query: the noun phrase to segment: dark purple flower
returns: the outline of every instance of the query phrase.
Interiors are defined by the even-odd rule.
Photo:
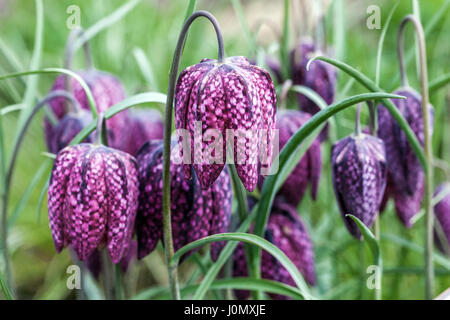
[[[276,97],[273,83],[268,72],[261,68],[250,64],[245,57],[230,57],[221,62],[209,59],[204,59],[198,64],[188,67],[180,74],[176,88],[175,103],[175,123],[177,129],[184,129],[188,131],[191,139],[191,160],[202,187],[207,188],[217,179],[225,164],[227,140],[233,143],[234,139],[226,129],[231,129],[234,136],[245,133],[245,137],[239,138],[234,149],[234,160],[238,174],[247,190],[253,191],[256,186],[258,178],[258,163],[260,151],[267,154],[267,161],[263,165],[270,169],[270,161],[272,157],[272,139],[275,127]],[[185,177],[190,178],[190,164],[185,164]],[[214,135],[208,142],[202,137],[206,132]],[[213,151],[209,150],[212,145],[218,146]],[[180,147],[187,143],[182,141]]]
[[[311,196],[316,199],[322,164],[321,159],[320,141],[316,138],[292,172],[288,177],[278,192],[278,196],[282,197],[289,203],[294,206],[298,205],[302,199],[308,185],[311,185]],[[298,129],[304,125],[311,117],[309,114],[300,111],[288,110],[277,114],[276,127],[279,131],[279,145],[281,149]],[[263,180],[261,176],[258,187],[262,187]]]
[[[99,112],[103,112],[115,104],[121,101],[125,98],[125,92],[123,87],[117,78],[110,74],[96,70],[78,71],[77,72],[88,85],[91,90]],[[107,126],[110,146],[115,148],[119,148],[118,144],[118,140],[120,136],[126,128],[127,109],[114,116],[106,122]],[[83,88],[75,78],[70,77],[69,84],[74,96],[77,100],[82,108],[86,110],[90,110],[88,100]],[[69,111],[66,105],[66,101],[63,97],[53,99],[49,104],[57,120],[61,120]],[[48,147],[50,151],[53,132],[53,126],[46,116],[44,122],[45,136]],[[65,90],[65,75],[61,75],[55,81],[50,91]]]
[[[265,238],[279,248],[296,265],[308,284],[315,285],[316,281],[315,265],[314,260],[314,248],[305,226],[301,220],[295,208],[288,204],[278,202],[275,202],[266,227]],[[297,286],[287,270],[272,256],[263,250],[261,258],[261,276],[262,278],[281,282],[293,286]],[[233,277],[243,277],[247,276],[247,268],[244,250],[244,247],[241,242],[236,249],[234,256]],[[249,296],[249,291],[237,290],[235,292],[238,299],[245,299]],[[281,295],[271,294],[271,297],[275,299],[286,299],[287,297]]]
[[[277,82],[281,84],[284,80],[283,79],[282,72],[282,68],[280,63],[277,59],[270,56],[266,56],[266,60],[265,61],[267,66],[274,76],[277,81]]]
[[[131,240],[137,207],[138,193],[137,168],[135,159],[129,154],[100,145],[86,144],[81,144],[67,147],[58,153],[52,171],[48,192],[48,206],[50,226],[56,250],[60,252],[65,246],[71,246],[82,262],[100,246],[107,245],[113,263],[117,263],[122,259],[127,245]]]
[[[79,110],[81,111],[67,113],[56,125],[53,129],[50,138],[49,151],[56,154],[57,153],[64,148],[69,145],[73,138],[85,127],[92,122],[92,116],[90,112],[83,110]],[[92,142],[90,135],[83,141],[87,143]]]
[[[420,163],[408,141],[404,133],[385,107],[379,104],[378,120],[379,124],[378,136],[384,141],[386,150],[386,158],[388,171],[397,190],[412,195],[420,188],[420,175],[418,174],[422,169]],[[417,137],[422,146],[424,145],[424,132],[421,96],[411,88],[402,88],[393,93],[404,96],[408,99],[392,99],[393,102],[406,120]],[[433,119],[433,109],[430,105],[430,118]],[[432,131],[432,119],[430,125]]]
[[[439,223],[439,226],[445,238],[446,238],[447,244],[443,243],[444,239],[441,239],[439,233],[437,224],[435,227],[435,236],[437,247],[444,253],[447,251],[444,249],[450,249],[450,195],[446,189],[446,188],[450,188],[450,184],[446,183],[438,186],[435,192],[434,196],[438,196],[442,192],[447,192],[443,199],[438,202],[434,207],[434,211],[436,218],[436,223]],[[450,251],[446,253],[450,256]]]
[[[127,128],[120,137],[122,141],[120,149],[133,155],[135,155],[145,142],[152,140],[159,140],[163,139],[164,127],[162,117],[160,112],[154,109],[139,109],[130,113],[128,121]]]
[[[356,238],[361,238],[362,236],[356,224],[349,218],[345,216],[348,214],[352,214],[361,220],[366,226],[371,227],[380,206],[384,193],[386,185],[386,169],[385,150],[383,141],[375,137],[363,133],[347,137],[335,143],[332,148],[331,157],[333,187],[339,208],[349,232]]]
[[[310,65],[310,69],[306,70],[307,63],[313,57],[322,54],[313,42],[306,41],[299,44],[296,48],[291,51],[291,75],[294,84],[306,86],[318,93],[324,100],[328,104],[333,103],[335,95],[337,73],[335,68],[324,62],[320,61],[316,61]],[[321,109],[311,100],[303,95],[299,94],[298,97],[301,110],[313,114],[317,113]]]
[[[228,231],[231,212],[231,184],[227,169],[223,170],[217,180],[210,188],[201,189],[194,172],[191,180],[186,179],[182,164],[176,164],[172,158],[171,169],[171,202],[172,230],[175,250],[191,242],[212,234]],[[138,242],[138,258],[141,259],[153,251],[159,240],[163,240],[162,219],[162,188],[163,146],[162,142],[151,141],[146,143],[139,151],[137,156],[140,186],[139,205],[136,223]],[[223,245],[219,243],[212,247],[212,253],[215,258]]]
[[[412,227],[413,223],[412,219],[420,210],[425,188],[425,176],[423,171],[418,171],[418,188],[411,194],[401,189],[397,188],[394,183],[393,190],[393,196],[395,204],[395,209],[398,217],[401,221],[407,228]]]

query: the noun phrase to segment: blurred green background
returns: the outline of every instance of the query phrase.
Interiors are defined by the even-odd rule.
[[[57,255],[49,231],[45,198],[39,215],[38,210],[39,196],[50,171],[50,161],[41,153],[46,151],[43,136],[41,112],[32,123],[23,144],[13,179],[9,211],[10,231],[9,240],[17,292],[20,298],[47,299],[75,298],[75,294],[66,288],[66,267],[72,263],[68,249]],[[95,67],[117,75],[122,80],[128,95],[148,91],[166,92],[172,55],[187,6],[187,0],[143,0],[122,19],[99,33],[90,42]],[[322,145],[324,163],[318,201],[313,203],[307,195],[297,210],[309,227],[315,247],[318,284],[313,291],[318,297],[338,299],[370,299],[374,295],[366,286],[366,267],[371,264],[372,256],[366,244],[355,241],[348,233],[339,214],[332,189],[329,165],[329,155],[332,141]],[[391,202],[381,218],[381,232],[387,235],[381,242],[385,271],[383,282],[383,299],[424,299],[424,281],[421,269],[423,265],[424,219],[420,219],[413,228],[407,230],[399,223]],[[326,30],[328,44],[333,47],[337,58],[355,67],[374,79],[377,48],[381,30],[370,30],[366,27],[367,9],[374,1],[366,0],[327,1]],[[35,2],[27,0],[0,0],[0,74],[29,69],[35,42],[36,18]],[[81,26],[86,29],[115,10],[126,2],[101,0],[89,1],[45,0],[44,5],[44,29],[39,67],[62,67],[66,40],[70,30],[66,27],[67,7],[76,4],[81,10]],[[430,80],[449,72],[450,34],[449,0],[419,1],[421,18],[426,29],[429,24],[435,25],[427,35],[427,49]],[[257,37],[258,51],[276,55],[282,27],[283,0],[242,0],[246,20],[252,31],[260,21],[266,21]],[[216,16],[222,27],[227,55],[248,55],[254,52],[244,35],[231,1],[225,0],[216,1],[198,0],[197,8],[209,11]],[[397,28],[402,18],[413,11],[411,1],[401,0],[386,35],[381,67],[381,87],[391,92],[400,85],[396,49]],[[139,263],[134,263],[125,277],[128,296],[132,296],[144,288],[167,285],[163,251],[159,249]],[[215,35],[211,26],[203,19],[195,23],[189,34],[180,68],[196,63],[203,58],[215,58],[217,54]],[[436,108],[435,155],[448,163],[450,158],[449,117],[450,90],[444,88],[430,98]],[[22,102],[28,78],[0,81],[0,108]],[[337,99],[367,91],[355,82],[349,88],[349,77],[339,71]],[[338,139],[350,133],[354,126],[354,107],[338,115]],[[6,149],[10,151],[17,123],[17,113],[13,112],[3,117]],[[436,295],[450,286],[450,269],[436,262]],[[52,85],[55,75],[41,75],[37,77],[37,96],[43,97]],[[291,11],[291,48],[296,42],[294,28],[315,23]],[[381,10],[382,27],[395,1],[376,1]],[[186,281],[197,267],[189,260],[181,266],[181,281]],[[419,91],[415,61],[413,57],[408,67],[410,84]],[[146,73],[135,53],[141,48],[154,73]],[[412,28],[408,27],[404,50],[414,53],[414,40]],[[74,69],[83,68],[83,55],[78,53],[73,62]],[[437,170],[435,182],[442,182],[446,177]],[[153,105],[158,109],[162,110],[162,105]]]

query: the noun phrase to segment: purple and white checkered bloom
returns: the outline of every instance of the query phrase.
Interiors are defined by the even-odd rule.
[[[198,64],[186,68],[179,76],[175,94],[175,123],[177,129],[185,129],[190,133],[191,159],[202,188],[207,188],[218,178],[226,162],[226,146],[228,139],[234,146],[234,161],[239,176],[247,190],[254,191],[258,178],[258,164],[260,152],[267,156],[267,161],[263,161],[262,166],[269,169],[272,157],[272,142],[275,128],[276,96],[272,80],[268,72],[261,68],[250,64],[246,57],[230,57],[221,62],[210,59],[204,59]],[[190,178],[191,164],[184,164],[186,178]],[[180,146],[182,150],[187,141],[180,139]],[[204,135],[215,133],[210,139],[203,139]],[[209,150],[212,145],[219,145],[218,149]],[[235,144],[233,136],[240,136]],[[199,122],[200,126],[195,130]]]
[[[227,170],[223,170],[214,184],[208,188],[201,189],[194,171],[192,179],[186,179],[182,164],[178,164],[172,159],[170,167],[171,175],[171,211],[173,240],[175,251],[191,242],[209,235],[228,231],[231,214],[231,204],[232,198],[230,177]],[[137,155],[140,185],[139,204],[136,222],[136,229],[138,241],[138,258],[141,259],[153,251],[159,240],[163,240],[163,226],[162,192],[163,144],[159,141],[149,141],[139,151]],[[222,247],[223,243],[217,243],[211,247],[212,255],[216,258]],[[172,151],[173,157],[178,156]]]
[[[70,143],[76,136],[80,131],[92,122],[92,116],[90,112],[85,110],[78,110],[80,111],[67,113],[55,126],[52,130],[52,135],[50,136],[49,151],[56,154],[70,144]],[[92,137],[88,136],[83,142],[89,143],[92,142]]]
[[[120,150],[127,152],[132,155],[136,155],[140,148],[149,140],[159,140],[163,139],[164,125],[161,114],[158,110],[152,109],[139,109],[130,111],[126,129],[119,138],[122,140]]]
[[[288,177],[278,192],[277,196],[282,198],[287,202],[294,206],[298,205],[303,197],[308,186],[310,184],[312,198],[316,199],[321,172],[322,163],[321,160],[321,151],[319,139],[315,139],[292,172]],[[305,124],[311,117],[308,113],[294,110],[288,110],[277,113],[276,126],[279,131],[279,140],[280,150],[285,145],[295,132]],[[259,186],[262,187],[263,179],[260,177]]]
[[[315,285],[316,281],[314,250],[310,237],[304,224],[301,220],[295,208],[288,204],[275,201],[274,205],[267,224],[265,232],[265,238],[279,248],[296,266],[305,279],[308,284]],[[263,250],[261,258],[261,278],[281,282],[293,286],[297,286],[287,270],[272,256]],[[244,247],[241,242],[236,249],[234,254],[233,277],[243,277],[247,276],[247,268]],[[246,299],[249,295],[249,291],[240,290],[236,290],[235,293],[238,299]],[[275,294],[271,294],[272,299],[286,299],[289,297]]]
[[[353,135],[340,140],[333,145],[331,155],[332,176],[333,186],[337,202],[347,228],[352,235],[357,238],[362,237],[356,223],[345,215],[352,214],[361,220],[366,226],[371,227],[378,211],[383,197],[386,185],[386,157],[383,141],[375,137],[362,133],[357,135]]]
[[[103,146],[83,143],[73,146],[68,146],[58,153],[52,171],[48,192],[48,206],[50,227],[57,252],[61,251],[64,247],[69,246],[75,251],[80,260],[84,261],[99,247],[106,245],[113,263],[118,263],[122,258],[128,244],[131,240],[137,207],[138,195],[138,186],[137,165],[135,159],[127,153]]]
[[[97,106],[98,112],[104,112],[112,106],[125,98],[125,91],[119,80],[114,76],[108,73],[95,70],[83,70],[76,73],[86,82],[90,89]],[[124,110],[106,121],[110,146],[114,148],[119,148],[119,139],[126,127],[127,117],[128,110]],[[69,88],[80,105],[82,109],[89,111],[90,109],[88,100],[83,88],[75,78],[69,77]],[[60,120],[69,112],[68,105],[63,97],[58,97],[49,102],[50,107],[57,120]],[[55,152],[54,150],[51,150],[51,144],[54,128],[49,119],[45,116],[44,123],[45,138],[50,151]],[[50,91],[61,90],[65,90],[66,75],[60,75],[55,81]]]
[[[335,68],[325,62],[317,61],[311,64],[309,70],[306,70],[307,63],[313,57],[321,54],[321,52],[313,42],[309,41],[306,41],[301,43],[291,51],[291,76],[294,84],[306,86],[318,93],[324,100],[328,104],[333,103],[335,95],[337,73]],[[313,114],[317,113],[321,109],[311,100],[303,95],[299,94],[298,97],[301,110]]]
[[[437,246],[444,254],[448,248],[450,250],[450,193],[446,189],[450,189],[450,184],[445,183],[438,186],[435,192],[434,197],[438,196],[442,192],[446,192],[446,194],[434,207],[434,211],[436,219],[439,224],[445,238],[445,239],[441,239],[437,230],[436,230],[435,234],[435,238]],[[442,242],[446,240],[448,244]],[[435,225],[435,229],[439,228]],[[450,255],[450,251],[446,253]]]

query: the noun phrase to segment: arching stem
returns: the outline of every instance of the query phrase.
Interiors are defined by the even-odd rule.
[[[280,94],[280,98],[279,109],[281,110],[285,110],[286,108],[286,103],[288,94],[293,85],[293,84],[292,80],[288,79],[283,84]]]
[[[224,48],[222,35],[217,21],[213,15],[205,11],[197,11],[188,18],[183,26],[178,38],[170,72],[166,105],[165,122],[163,160],[163,221],[164,243],[171,293],[173,299],[180,299],[177,270],[177,266],[169,264],[174,254],[170,206],[170,155],[171,151],[170,147],[172,130],[172,123],[173,105],[175,90],[175,86],[179,68],[182,52],[188,31],[193,21],[199,17],[205,17],[212,23],[217,36],[218,46],[218,61],[221,62],[224,58]]]
[[[360,103],[357,107],[356,111],[355,124],[355,136],[360,136],[362,133],[360,117],[361,111],[361,105]]]
[[[11,187],[11,183],[14,169],[20,147],[31,121],[40,109],[53,99],[58,97],[62,97],[68,100],[74,105],[78,104],[75,98],[69,93],[63,90],[56,90],[51,92],[44,98],[35,105],[28,117],[25,121],[24,125],[18,135],[16,143],[13,147],[12,154],[7,167],[5,177],[4,185],[2,189],[2,200],[1,223],[1,229],[0,231],[3,256],[5,267],[5,275],[7,284],[11,291],[14,292],[8,249],[8,230],[7,219],[9,195]]]
[[[402,87],[406,87],[410,85],[409,84],[406,71],[404,59],[403,46],[403,32],[404,24],[402,23],[398,30],[397,45],[397,50],[399,63],[400,71],[401,83]]]
[[[424,200],[425,206],[425,269],[425,298],[432,299],[434,295],[434,279],[433,256],[433,216],[432,207],[433,185],[433,162],[432,147],[430,131],[429,102],[428,81],[426,53],[425,37],[422,25],[415,15],[408,15],[401,22],[398,33],[399,37],[399,47],[402,47],[402,36],[404,28],[409,21],[414,25],[419,48],[420,74],[422,101],[422,106],[424,129],[424,146],[427,165],[425,172],[426,179]],[[407,81],[403,63],[403,57],[401,57],[402,82]],[[402,54],[401,49],[399,49],[399,59]]]

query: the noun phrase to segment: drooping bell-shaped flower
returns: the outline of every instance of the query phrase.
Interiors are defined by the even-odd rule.
[[[50,136],[49,151],[56,154],[61,150],[70,144],[70,143],[82,129],[92,122],[92,116],[90,112],[85,110],[79,110],[76,112],[70,112],[65,115],[55,126],[52,131],[52,135]],[[88,136],[83,142],[87,143],[92,142],[91,136]]]
[[[285,198],[283,199],[295,207],[299,204],[308,186],[311,185],[311,194],[314,200],[316,198],[321,172],[322,163],[321,162],[321,155],[320,142],[317,138],[311,145],[292,172],[288,177],[279,191],[277,196]],[[292,110],[278,112],[276,122],[276,127],[279,131],[279,144],[281,150],[295,132],[307,122],[311,117],[308,113]],[[259,187],[262,187],[263,178],[260,178]]]
[[[318,93],[324,100],[328,104],[333,103],[335,97],[337,73],[334,67],[322,61],[316,61],[310,65],[309,70],[305,70],[309,60],[314,57],[321,54],[320,49],[311,41],[304,41],[296,46],[291,52],[291,76],[294,84],[308,87]],[[311,100],[300,93],[298,97],[300,109],[311,114],[317,113],[321,109]]]
[[[137,167],[135,159],[126,153],[100,145],[86,144],[80,144],[73,146],[69,146],[58,153],[52,171],[48,192],[48,206],[50,227],[56,249],[59,253],[64,247],[69,246],[75,251],[80,260],[84,261],[99,247],[106,245],[113,263],[117,263],[122,259],[127,245],[131,240],[137,207],[138,195],[138,184]]]
[[[383,197],[386,185],[386,157],[383,141],[377,138],[363,133],[359,133],[340,140],[333,145],[331,155],[332,177],[334,191],[339,208],[349,232],[356,238],[361,238],[361,234],[356,224],[349,218],[345,216],[348,214],[352,214],[361,220],[366,226],[371,227],[378,211]]]
[[[99,112],[104,112],[113,105],[121,101],[125,98],[125,91],[119,80],[114,76],[108,73],[92,69],[76,72],[87,84],[91,91]],[[124,110],[106,121],[109,139],[109,145],[115,148],[121,147],[118,145],[120,136],[126,128],[127,110]],[[70,77],[68,82],[69,84],[68,88],[80,105],[82,109],[90,110],[88,99],[80,83],[75,78]],[[49,104],[52,111],[58,121],[62,119],[69,111],[64,98],[54,98]],[[45,116],[44,121],[45,136],[48,148],[50,149],[54,126],[51,123],[49,119]],[[66,75],[60,75],[55,81],[50,91],[65,90]]]
[[[450,191],[449,193],[450,185],[447,183],[438,186],[435,192],[434,196],[439,197],[441,193],[444,193],[442,198],[434,207],[434,211],[436,219],[435,232],[435,238],[437,246],[442,252],[450,256]],[[444,242],[447,241],[447,243]]]
[[[308,284],[315,285],[316,281],[316,277],[314,257],[314,249],[309,235],[295,208],[288,204],[276,201],[274,205],[267,224],[265,234],[265,238],[279,248],[296,266],[305,279]],[[275,258],[263,250],[261,258],[261,278],[281,282],[292,286],[296,286],[294,281],[287,270]],[[233,277],[243,277],[247,276],[247,268],[244,247],[241,242],[236,249],[234,254]],[[249,295],[249,291],[237,290],[235,292],[238,299],[246,299]],[[286,299],[286,296],[272,294],[271,297],[275,299]]]
[[[163,139],[164,127],[162,117],[160,112],[154,109],[141,109],[130,112],[126,131],[125,129],[120,138],[122,142],[120,149],[133,155],[135,155],[144,144],[146,142],[150,140],[159,140]]]
[[[176,128],[187,130],[187,137],[180,139],[180,146],[184,153],[190,144],[190,164],[185,164],[185,176],[189,178],[192,163],[202,187],[207,188],[218,178],[226,162],[226,146],[227,142],[234,146],[233,160],[236,165],[237,172],[247,190],[253,191],[256,186],[258,178],[258,165],[263,154],[262,168],[270,168],[272,153],[272,139],[274,135],[276,106],[276,96],[272,80],[268,72],[261,68],[250,64],[246,57],[230,57],[221,62],[210,59],[204,59],[198,64],[186,68],[180,75],[177,83],[175,95],[175,120]]]
[[[384,142],[386,150],[386,158],[387,166],[390,178],[388,183],[392,184],[392,194],[394,198],[397,215],[407,228],[412,226],[411,219],[420,209],[424,191],[425,178],[423,170],[418,159],[408,141],[406,136],[390,113],[383,105],[378,105],[378,120],[379,126],[378,135]],[[394,92],[407,98],[405,99],[393,99],[392,101],[406,120],[422,146],[424,145],[424,128],[421,96],[415,91],[409,87],[400,89]],[[432,134],[433,126],[433,108],[430,104],[429,108],[430,118],[430,134]]]
[[[182,165],[176,160],[177,156],[172,151],[171,170],[171,211],[173,240],[175,251],[191,242],[212,234],[224,232],[228,230],[231,213],[231,205],[232,197],[230,180],[227,170],[223,170],[215,183],[208,188],[202,189],[193,171],[191,180],[186,179]],[[146,142],[137,155],[140,186],[139,205],[136,223],[136,228],[138,239],[138,258],[141,259],[153,251],[159,240],[163,240],[162,219],[163,215],[162,202],[162,191],[163,143],[156,141]],[[217,244],[211,247],[214,257],[220,250],[222,244]]]

